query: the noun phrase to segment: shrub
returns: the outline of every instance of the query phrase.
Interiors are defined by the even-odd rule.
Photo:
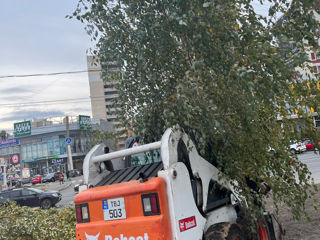
[[[5,240],[55,240],[55,239],[64,240],[75,239],[75,227],[76,221],[74,208],[70,207],[62,209],[52,208],[48,210],[43,210],[38,208],[20,207],[14,202],[6,202],[0,206],[0,239]]]

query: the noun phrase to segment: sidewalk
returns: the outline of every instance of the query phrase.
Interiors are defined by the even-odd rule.
[[[47,190],[52,190],[61,191],[66,189],[72,185],[72,181],[67,180],[67,181],[62,184],[58,183],[60,182],[58,181],[51,183],[47,184]]]
[[[30,184],[24,184],[24,187],[30,187],[39,189],[44,190],[53,191],[51,190],[57,191],[61,191],[66,189],[72,185],[72,181],[69,181],[69,180],[60,185],[59,181],[47,183],[37,184],[34,185]]]

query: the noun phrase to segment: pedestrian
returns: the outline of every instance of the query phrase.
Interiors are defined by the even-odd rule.
[[[64,182],[64,176],[61,172],[59,175],[59,181],[60,185],[64,183],[63,180]]]
[[[67,180],[71,180],[69,178],[69,171],[70,170],[66,171],[66,174]]]

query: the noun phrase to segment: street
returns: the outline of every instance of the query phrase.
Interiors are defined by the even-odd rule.
[[[313,199],[308,199],[305,204],[305,210],[308,214],[311,220],[310,222],[305,218],[303,218],[298,221],[293,217],[292,210],[287,206],[282,205],[279,209],[279,215],[278,213],[279,220],[283,225],[284,229],[286,230],[286,234],[282,240],[297,240],[295,239],[304,240],[312,240],[319,239],[320,229],[319,230],[320,218],[319,220],[320,213],[319,209],[314,209],[314,199],[319,206],[320,202],[320,192],[317,192]],[[312,173],[312,177],[314,178],[316,184],[320,184],[320,155],[310,151],[297,155],[298,159],[307,165],[309,169]]]
[[[76,194],[74,191],[74,186],[82,181],[82,177],[84,176],[79,176],[81,177],[72,178],[70,179],[72,183],[69,187],[65,189],[60,191],[61,195],[62,193],[62,198],[61,200],[56,206],[60,208],[68,205],[73,203],[74,198]],[[67,182],[63,184],[67,184],[69,182]]]
[[[73,203],[74,198],[76,194],[74,191],[74,186],[79,183],[82,182],[83,176],[79,176],[77,177],[71,178],[62,184],[60,186],[59,181],[57,181],[52,183],[44,184],[45,188],[41,187],[38,188],[50,191],[51,190],[55,190],[59,191],[62,195],[62,197],[61,201],[56,204],[56,207],[61,208]]]
[[[307,165],[312,174],[312,176],[314,179],[316,184],[319,184],[320,182],[320,156],[318,153],[316,154],[312,151],[308,151],[310,152],[307,152],[300,154],[297,155],[299,160]]]

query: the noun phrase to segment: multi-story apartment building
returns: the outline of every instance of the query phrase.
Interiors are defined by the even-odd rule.
[[[303,59],[309,61],[311,68],[314,68],[312,73],[309,68],[297,68],[296,71],[301,73],[303,77],[302,76],[302,81],[305,81],[308,88],[314,91],[318,91],[320,88],[320,84],[319,80],[320,74],[320,52],[315,52],[313,48],[309,47],[306,52],[306,54],[300,54]],[[305,108],[313,119],[315,127],[320,127],[320,119],[319,114],[312,106],[310,107],[305,106]],[[280,46],[291,47],[292,52],[299,53],[295,45],[289,43],[280,39]],[[277,24],[280,24],[287,20],[287,18],[284,14],[278,21]],[[299,121],[299,117],[297,113],[292,115],[288,118]],[[315,11],[313,11],[316,20],[320,23],[320,15]],[[304,122],[300,121],[298,125],[298,129],[304,127]],[[310,78],[316,80],[316,84],[311,84],[309,80]],[[320,47],[320,39],[318,39],[318,44]],[[278,120],[283,119],[279,115]],[[297,76],[292,76],[295,78]],[[318,6],[320,7],[320,3]],[[319,29],[320,31],[320,26]]]
[[[91,56],[87,56],[87,60],[89,81],[91,101],[92,112],[93,120],[97,120],[102,119],[106,120],[112,124],[115,131],[119,133],[124,129],[121,126],[118,117],[116,113],[117,108],[116,103],[116,98],[119,96],[118,91],[115,87],[116,81],[110,77],[105,82],[101,76],[101,66],[99,61],[97,57]],[[108,72],[113,73],[119,73],[120,70],[116,62],[108,62]],[[125,147],[125,141],[127,136],[123,134],[118,137],[118,148],[121,149]]]
[[[312,49],[310,49],[310,52],[309,57],[311,61],[311,66],[312,66],[315,73],[317,73],[318,76],[320,76],[320,51],[316,52]],[[315,10],[314,13],[316,19],[319,23],[320,25],[320,16]],[[320,39],[318,39],[318,44],[320,47]],[[320,9],[320,5],[319,3],[319,7]],[[320,28],[319,26],[319,30],[320,32]]]

